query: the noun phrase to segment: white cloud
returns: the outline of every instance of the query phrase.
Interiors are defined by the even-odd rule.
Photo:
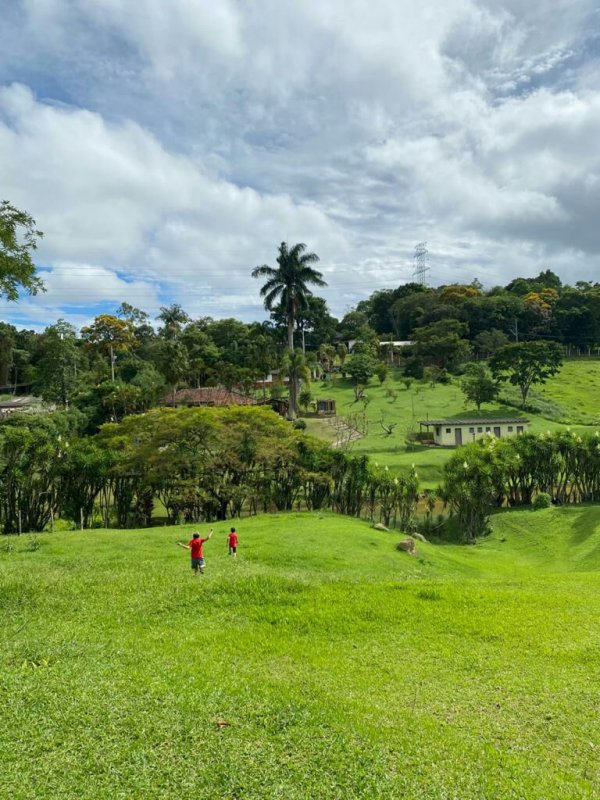
[[[221,2],[126,0],[23,0],[7,13],[0,41],[0,171],[6,196],[35,215],[46,236],[39,256],[50,266],[68,263],[102,268],[117,278],[103,287],[88,274],[91,297],[128,288],[150,305],[177,299],[194,313],[260,315],[257,285],[248,277],[252,265],[273,260],[279,240],[302,240],[319,253],[330,288],[324,292],[336,313],[382,286],[397,284],[411,276],[413,243],[429,239],[435,281],[481,278],[492,284],[550,266],[572,280],[596,275],[600,258],[600,234],[595,217],[600,199],[600,163],[596,143],[600,114],[600,77],[592,55],[596,0],[543,2],[539,0],[422,0],[356,0]],[[54,291],[68,291],[57,271],[52,278]]]
[[[218,290],[226,297],[233,281],[250,288],[250,270],[258,262],[270,259],[281,238],[306,239],[325,254],[345,248],[345,238],[323,212],[309,204],[298,205],[285,195],[266,195],[209,177],[193,159],[168,153],[153,136],[133,123],[109,124],[98,115],[87,111],[43,105],[22,85],[0,90],[0,171],[5,177],[4,189],[15,204],[28,208],[46,234],[39,250],[39,261],[58,266],[47,280],[53,295],[64,292],[66,302],[76,294],[66,261],[78,263],[76,284],[83,290],[88,286],[90,301],[114,298],[120,289],[124,300],[131,295],[155,303],[156,291],[146,282],[117,280],[115,272],[166,283],[189,300]],[[84,266],[91,260],[97,267]]]
[[[101,303],[113,303],[115,308],[126,298],[138,307],[153,310],[159,306],[158,287],[156,282],[136,280],[125,280],[117,274],[103,266],[69,262],[57,262],[48,270],[39,270],[46,291],[37,295],[30,300],[30,304],[59,306],[63,302],[74,306],[87,307]]]

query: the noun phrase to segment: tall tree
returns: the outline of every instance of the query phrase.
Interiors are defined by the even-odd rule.
[[[533,341],[524,343],[507,345],[498,349],[489,362],[492,373],[496,379],[508,381],[519,388],[524,406],[530,389],[533,384],[542,383],[559,371],[562,365],[562,348],[558,343],[550,341]]]
[[[181,340],[177,338],[167,339],[163,344],[160,368],[165,380],[171,387],[173,405],[175,402],[175,397],[179,383],[182,381],[189,372],[190,367],[188,353],[185,346]]]
[[[15,337],[17,332],[14,326],[0,321],[0,387],[7,388],[10,380],[10,374],[13,361],[12,356],[15,345]]]
[[[77,340],[75,328],[66,321],[59,319],[56,324],[49,326],[43,334],[40,349],[41,353],[38,361],[37,379],[35,385],[36,393],[46,400],[60,403],[67,408],[77,385]]]
[[[8,300],[17,301],[20,286],[30,294],[36,294],[44,289],[41,279],[36,276],[36,268],[33,262],[31,254],[37,247],[37,243],[43,234],[35,228],[35,220],[28,214],[12,206],[8,201],[4,200],[0,204],[0,297],[5,296]]]
[[[277,258],[277,269],[264,264],[252,270],[252,276],[256,278],[263,277],[267,279],[260,291],[266,309],[272,311],[279,302],[285,310],[287,322],[288,348],[291,355],[294,351],[294,328],[299,315],[309,307],[309,299],[312,293],[308,285],[327,286],[322,274],[311,266],[320,260],[315,253],[306,252],[306,244],[298,243],[289,249],[287,243],[282,242],[279,248],[279,254]],[[290,398],[289,417],[295,418],[297,411],[296,405],[298,390],[297,375],[290,382]]]
[[[142,326],[147,324],[149,319],[149,314],[125,301],[121,303],[116,312],[116,316],[127,320],[136,326]]]
[[[304,380],[308,386],[310,378],[310,372],[307,365],[305,356],[300,349],[286,353],[282,366],[283,373],[288,375],[289,379],[289,398],[290,410],[293,406],[296,411],[298,402],[300,380]]]
[[[81,329],[81,336],[86,348],[92,351],[101,352],[110,357],[111,379],[115,381],[115,363],[118,353],[123,353],[132,350],[136,345],[134,326],[129,320],[120,319],[112,315],[102,314],[97,316],[92,324]]]
[[[160,307],[160,313],[156,319],[163,322],[163,326],[160,330],[161,335],[167,339],[176,339],[181,332],[183,324],[190,322],[190,318],[180,305],[175,303],[168,307]]]
[[[470,352],[470,345],[463,337],[467,332],[467,325],[453,319],[444,319],[419,328],[414,329],[412,336],[416,344],[415,353],[442,368],[452,369],[467,359]]]
[[[498,386],[497,382],[493,377],[488,367],[482,363],[471,363],[464,366],[464,376],[461,381],[460,385],[465,398],[465,402],[471,402],[475,404],[479,414],[482,403],[491,403],[495,401],[498,395]]]

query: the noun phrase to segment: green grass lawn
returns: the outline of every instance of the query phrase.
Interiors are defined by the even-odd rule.
[[[432,386],[415,382],[408,391],[399,381],[388,378],[389,383],[395,391],[395,397],[388,396],[386,385],[382,386],[373,378],[365,392],[370,401],[366,410],[369,421],[368,434],[351,445],[351,452],[359,454],[366,453],[379,463],[399,472],[415,463],[423,487],[435,488],[441,480],[443,466],[453,452],[453,448],[445,449],[419,446],[407,451],[405,444],[406,430],[419,430],[418,422],[425,419],[467,417],[515,416],[521,413],[516,407],[500,404],[483,406],[480,414],[473,408],[465,408],[463,395],[457,383]],[[540,405],[540,413],[525,413],[531,423],[529,430],[536,432],[560,429],[570,425],[580,430],[595,430],[600,421],[600,362],[573,361],[565,363],[561,373],[532,395],[532,403]],[[362,403],[355,403],[351,380],[339,379],[329,386],[313,385],[314,399],[335,398],[338,417],[362,411]],[[330,425],[320,420],[308,420],[307,432],[330,441],[335,438]],[[381,419],[387,424],[396,424],[391,436],[386,435],[380,424]],[[512,390],[502,390],[518,403],[518,393]]]
[[[273,515],[240,521],[240,555],[235,562],[226,556],[224,523],[206,549],[206,576],[192,577],[187,554],[174,545],[177,538],[187,539],[190,528],[63,533],[0,539],[0,797],[15,800],[133,798],[331,799],[418,798],[469,800],[559,800],[600,797],[600,758],[598,621],[600,617],[600,507],[503,512],[493,518],[493,535],[474,546],[419,544],[417,559],[396,551],[397,535],[373,530],[365,522],[326,514]]]
[[[544,408],[543,404],[547,403],[558,407],[559,411],[558,420],[567,424],[600,425],[600,360],[573,360],[565,362],[559,374],[548,380],[546,384],[533,389],[532,402]]]

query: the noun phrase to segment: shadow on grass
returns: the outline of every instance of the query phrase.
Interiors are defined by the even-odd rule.
[[[573,524],[572,528],[571,545],[577,545],[582,544],[594,535],[597,527],[600,527],[598,520],[598,505],[578,506],[579,513]]]

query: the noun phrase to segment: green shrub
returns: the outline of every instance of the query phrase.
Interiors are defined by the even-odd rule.
[[[539,492],[536,496],[533,502],[533,507],[535,510],[549,508],[551,505],[551,498],[549,494],[545,492]]]
[[[294,429],[299,430],[305,430],[307,426],[306,421],[302,419],[296,419],[293,425]]]

